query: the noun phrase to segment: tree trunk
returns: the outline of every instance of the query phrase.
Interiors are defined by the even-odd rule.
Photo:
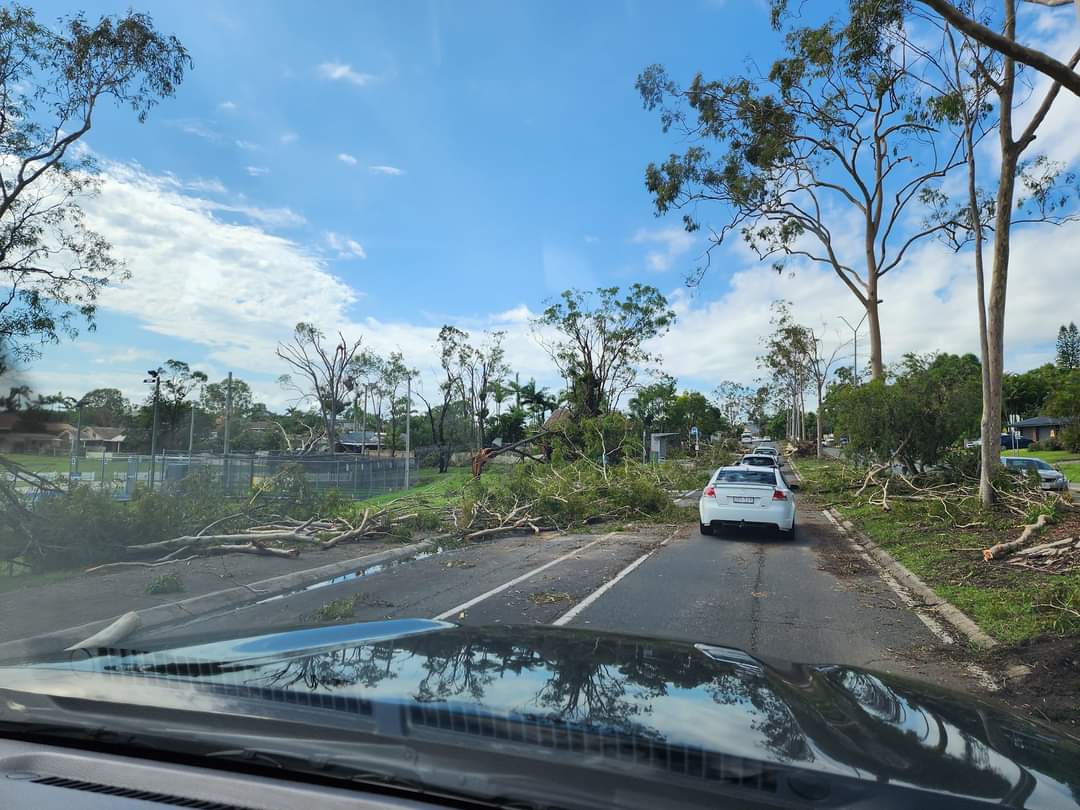
[[[868,288],[868,294],[865,307],[867,314],[867,320],[870,342],[870,358],[871,380],[884,379],[884,369],[882,357],[882,343],[876,279],[873,279]]]
[[[1012,121],[1015,81],[1015,61],[1006,57],[1002,64],[1003,75],[998,89],[1000,116],[998,131],[1001,159],[995,209],[993,256],[985,333],[983,411],[981,416],[980,499],[984,507],[989,508],[994,504],[993,476],[1000,464],[1000,440],[1004,337],[1004,321],[1009,260],[1011,243],[1011,221],[1015,189],[1015,181],[1019,152],[1013,140]],[[1005,36],[1015,40],[1015,6],[1013,0],[1005,0]]]

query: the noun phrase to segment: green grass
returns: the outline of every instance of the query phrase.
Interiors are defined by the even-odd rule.
[[[1076,462],[1074,463],[1066,463],[1060,464],[1060,468],[1070,482],[1080,482],[1080,462]]]
[[[1080,454],[1064,450],[1051,450],[1033,451],[1025,449],[1018,450],[1007,450],[1002,453],[1007,456],[1032,457],[1039,458],[1050,463],[1054,463],[1062,461],[1080,461]]]
[[[1020,518],[1010,513],[986,512],[974,501],[961,508],[952,505],[953,519],[945,515],[934,501],[892,501],[890,513],[866,502],[866,493],[856,500],[853,487],[844,487],[838,475],[840,462],[801,458],[795,462],[803,478],[803,492],[820,507],[832,506],[907,568],[971,618],[984,630],[1001,641],[1013,643],[1044,634],[1080,635],[1080,624],[1066,611],[1044,608],[1049,602],[1080,602],[1080,571],[1062,574],[1049,574],[983,561],[980,549],[1018,535]],[[956,526],[974,521],[984,525],[961,528]]]
[[[360,511],[368,508],[377,509],[396,499],[406,496],[418,498],[431,507],[440,507],[450,502],[472,477],[471,469],[466,468],[450,468],[446,473],[440,474],[436,469],[420,469],[419,474],[419,484],[409,488],[390,492],[359,502],[355,506]],[[495,465],[491,465],[484,470],[483,476],[499,475],[502,469]]]
[[[65,475],[70,472],[70,459],[66,456],[52,456],[25,454],[4,454],[5,459],[36,473],[60,473]],[[81,473],[95,473],[95,480],[99,480],[102,468],[100,456],[91,454],[80,459],[79,468]],[[126,474],[128,466],[126,458],[120,461],[107,461],[105,466],[106,474],[110,479],[114,473]]]

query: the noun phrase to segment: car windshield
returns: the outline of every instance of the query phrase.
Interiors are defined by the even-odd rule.
[[[701,784],[784,802],[820,792],[785,769],[853,782],[870,792],[830,791],[824,804],[908,789],[1050,808],[1080,785],[1080,766],[1062,753],[1078,732],[1080,616],[1080,174],[1080,1],[840,0],[238,2],[215,0],[11,0],[0,7],[0,736],[60,744],[178,761],[202,744],[207,768],[272,768],[288,737],[289,766],[359,791],[366,779],[398,794],[518,806],[622,805],[621,766],[641,804],[666,796],[701,804]]]

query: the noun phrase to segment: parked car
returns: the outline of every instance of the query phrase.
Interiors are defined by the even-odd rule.
[[[1003,456],[1000,460],[1007,470],[1023,473],[1033,471],[1039,476],[1041,489],[1057,491],[1067,491],[1069,487],[1068,480],[1064,474],[1042,459],[1030,457],[1009,457]]]
[[[795,501],[793,492],[777,468],[733,466],[719,468],[714,474],[699,500],[700,532],[705,535],[712,535],[715,529],[724,525],[745,526],[750,525],[775,527],[784,537],[793,538],[795,533]]]
[[[1023,436],[1013,436],[1006,433],[1000,434],[1000,446],[1005,449],[1025,449],[1032,444],[1031,440]],[[981,438],[971,440],[965,440],[964,447],[969,449],[981,446]]]
[[[773,455],[761,453],[746,454],[742,456],[737,463],[739,466],[762,467],[778,467],[779,463],[777,457]]]

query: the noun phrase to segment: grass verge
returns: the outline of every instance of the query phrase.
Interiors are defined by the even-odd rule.
[[[832,506],[933,589],[973,619],[981,628],[1002,642],[1015,643],[1046,635],[1080,637],[1080,619],[1059,606],[1080,604],[1080,569],[1062,573],[1048,573],[1020,568],[1002,561],[984,562],[981,550],[1001,541],[1014,539],[1020,534],[1021,517],[1005,511],[983,511],[976,503],[950,507],[950,514],[945,514],[937,501],[892,501],[889,513],[867,502],[868,491],[860,497],[841,473],[842,461],[803,459],[796,461],[803,478],[803,492],[820,508]],[[1039,537],[1039,542],[1080,535],[1080,510],[1069,509]]]
[[[1056,463],[1064,461],[1080,461],[1080,454],[1064,450],[1051,450],[1033,451],[1026,449],[1019,449],[1015,450],[1005,450],[1001,455],[1010,456],[1039,458],[1049,463]]]

